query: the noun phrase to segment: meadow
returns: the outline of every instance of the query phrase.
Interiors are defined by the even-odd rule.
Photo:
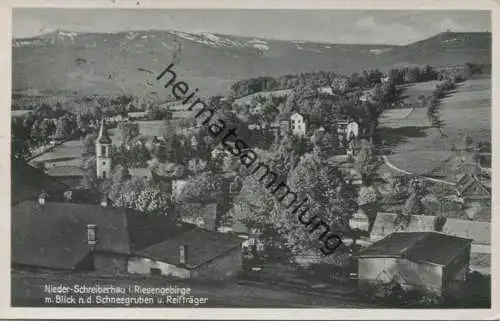
[[[381,134],[385,144],[392,152],[388,157],[389,161],[399,168],[418,174],[426,175],[455,154],[450,148],[463,140],[466,133],[476,142],[481,140],[486,141],[491,141],[491,78],[474,78],[460,84],[456,91],[451,93],[441,101],[441,105],[439,109],[440,117],[444,122],[443,131],[447,137],[442,137],[436,129],[430,127],[425,108],[416,108],[406,117],[410,109],[387,110],[382,116],[380,123]],[[435,85],[430,82],[413,85],[419,90],[414,90],[409,87],[407,92],[416,94],[426,87],[431,88]]]
[[[164,122],[163,120],[157,120],[155,121],[134,121],[134,123],[138,123],[139,127],[139,131],[141,135],[148,137],[157,136],[162,136],[163,132]],[[108,130],[111,140],[112,138],[113,145],[118,146],[121,144],[121,137],[120,132],[118,128],[113,128]]]
[[[41,155],[31,160],[32,163],[46,163],[47,166],[81,166],[81,157],[83,152],[84,140],[81,140],[76,140],[68,141],[56,147],[52,150]],[[139,123],[140,133],[145,136],[160,136],[162,133],[162,128],[164,125],[164,121],[136,121]],[[118,128],[113,128],[108,131],[114,145],[117,146],[121,144],[121,140]]]

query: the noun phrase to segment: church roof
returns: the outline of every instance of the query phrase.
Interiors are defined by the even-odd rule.
[[[110,144],[112,143],[111,138],[110,138],[105,125],[105,121],[103,120],[102,120],[99,132],[99,135],[97,139],[97,142],[103,144]]]

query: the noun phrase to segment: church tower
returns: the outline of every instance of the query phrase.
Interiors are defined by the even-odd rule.
[[[100,126],[99,135],[96,141],[96,159],[97,177],[103,179],[109,178],[111,175],[111,158],[110,151],[112,142],[107,132],[104,119],[103,119]]]

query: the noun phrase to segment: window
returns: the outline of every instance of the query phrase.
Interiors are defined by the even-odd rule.
[[[106,154],[106,147],[105,146],[101,146],[101,156],[106,156],[104,157],[108,156]]]
[[[103,171],[102,174],[103,179],[106,179],[106,171]]]
[[[161,275],[161,270],[157,268],[151,268],[150,270],[150,274],[153,275]]]

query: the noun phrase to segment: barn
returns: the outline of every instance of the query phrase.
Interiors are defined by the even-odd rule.
[[[358,258],[358,275],[360,287],[377,285],[390,283],[395,281],[405,290],[414,289],[439,295],[443,295],[458,290],[465,280],[469,270],[470,253],[472,240],[462,238],[435,232],[396,232],[374,243],[359,253]]]
[[[225,280],[236,276],[242,265],[241,240],[235,236],[196,228],[190,231],[151,246],[135,253],[134,257],[129,260],[128,265],[128,270],[131,273],[146,274],[156,274],[181,278],[191,278],[211,280]]]

